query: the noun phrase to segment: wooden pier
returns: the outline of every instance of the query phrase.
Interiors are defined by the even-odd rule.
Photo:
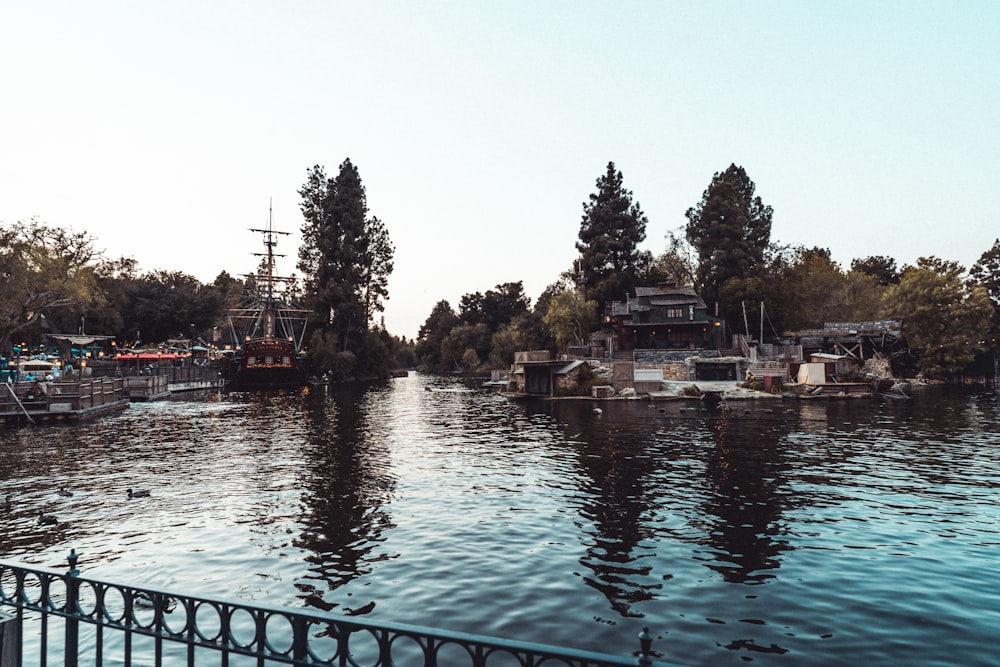
[[[141,402],[152,401],[162,399],[169,397],[171,390],[169,386],[167,377],[160,375],[155,375],[151,376],[132,376],[125,379],[128,399],[133,402]]]
[[[10,428],[32,425],[85,422],[106,415],[116,413],[128,407],[129,402],[124,378],[85,378],[81,379],[63,379],[56,381],[8,382],[0,386],[0,426]]]

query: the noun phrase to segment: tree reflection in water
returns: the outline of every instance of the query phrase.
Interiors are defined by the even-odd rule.
[[[338,605],[324,599],[324,594],[370,572],[373,563],[393,557],[375,552],[383,538],[382,533],[394,527],[386,507],[395,487],[389,449],[381,439],[372,436],[367,412],[378,393],[374,388],[365,393],[354,387],[340,387],[331,390],[328,396],[316,391],[307,402],[307,437],[301,474],[302,496],[302,531],[296,544],[307,551],[306,559],[316,583],[304,579],[296,584],[307,605],[328,610]],[[370,612],[374,607],[374,600],[345,611],[356,614]]]
[[[650,543],[656,533],[651,527],[651,507],[657,501],[647,489],[647,478],[655,469],[655,454],[647,448],[648,431],[627,416],[632,412],[620,410],[608,403],[597,418],[588,402],[553,403],[554,416],[565,425],[566,430],[572,437],[569,444],[578,448],[578,465],[583,478],[587,480],[579,512],[591,525],[580,526],[587,534],[585,555],[579,562],[591,572],[583,578],[586,584],[602,593],[607,599],[612,610],[624,617],[641,617],[645,615],[633,608],[637,603],[652,599],[664,585],[646,580],[653,573],[653,566],[641,561],[656,555]],[[594,420],[600,418],[601,428],[594,428]]]
[[[761,583],[774,576],[767,571],[780,567],[779,553],[789,548],[787,540],[779,538],[783,532],[781,516],[786,500],[785,493],[787,464],[779,447],[782,431],[777,422],[753,416],[745,418],[728,410],[719,410],[719,417],[705,420],[714,440],[714,447],[707,460],[706,471],[710,494],[703,503],[703,512],[699,513],[704,542],[711,550],[705,557],[707,567],[721,574],[728,583]]]

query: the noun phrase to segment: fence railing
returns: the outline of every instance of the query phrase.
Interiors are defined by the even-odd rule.
[[[75,549],[68,557],[69,568],[65,573],[0,561],[0,667],[62,664],[68,667],[80,665],[195,665],[200,664],[386,667],[403,665],[493,667],[516,665],[522,667],[606,667],[632,665],[657,665],[647,629],[637,639],[637,651],[629,658],[400,624],[373,624],[328,613],[261,606],[82,578],[78,569]]]
[[[6,389],[0,392],[0,413],[17,412],[57,412],[61,408],[66,411],[83,410],[121,401],[126,397],[124,382],[119,378],[88,378],[84,379],[64,379],[56,381],[23,381],[15,383],[6,383]]]

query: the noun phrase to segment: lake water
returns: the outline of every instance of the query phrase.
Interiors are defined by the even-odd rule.
[[[745,401],[724,412],[685,402],[607,401],[540,401],[520,404],[446,379],[411,374],[374,388],[297,396],[231,395],[139,404],[92,424],[0,432],[0,498],[10,493],[14,509],[0,515],[0,558],[62,569],[71,547],[81,554],[82,576],[258,603],[317,608],[382,621],[400,622],[627,655],[637,648],[636,635],[648,625],[663,660],[683,664],[827,665],[832,664],[996,665],[1000,596],[1000,403],[996,392],[927,388],[911,400]],[[55,527],[37,524],[40,509],[60,518]],[[125,489],[151,489],[151,498],[129,500]],[[56,493],[62,485],[73,491],[71,499]]]

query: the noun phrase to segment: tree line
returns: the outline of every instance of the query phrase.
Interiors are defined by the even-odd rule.
[[[733,164],[714,175],[698,202],[686,211],[687,225],[666,233],[664,248],[658,256],[638,248],[645,238],[648,220],[612,161],[583,205],[583,214],[575,245],[580,257],[548,285],[532,307],[521,282],[498,284],[494,290],[464,295],[456,311],[446,300],[437,303],[419,331],[416,349],[417,362],[428,371],[449,372],[510,365],[515,350],[540,349],[562,351],[571,345],[583,345],[592,332],[599,330],[612,302],[626,300],[638,286],[652,286],[665,282],[694,286],[706,302],[727,324],[729,331],[756,335],[762,330],[768,342],[781,342],[786,332],[820,328],[827,322],[899,320],[909,345],[917,352],[916,370],[931,378],[948,378],[962,373],[981,352],[995,347],[1000,321],[1000,238],[969,271],[957,263],[929,255],[900,268],[890,256],[876,255],[854,259],[846,269],[833,260],[829,248],[783,245],[771,239],[773,208],[762,201],[744,168]]]
[[[877,255],[854,259],[846,270],[834,261],[828,248],[782,245],[771,239],[772,207],[763,203],[745,169],[734,164],[714,175],[698,201],[686,211],[687,225],[666,233],[660,254],[640,250],[649,221],[613,162],[609,163],[585,202],[575,245],[579,258],[557,275],[532,304],[520,281],[500,283],[490,290],[465,294],[454,309],[446,299],[436,303],[413,342],[387,333],[382,319],[395,250],[385,224],[368,210],[366,192],[357,167],[347,158],[332,177],[319,165],[309,168],[300,195],[302,241],[296,262],[302,278],[291,283],[290,297],[312,311],[307,350],[312,369],[335,380],[386,377],[394,368],[416,366],[434,373],[509,367],[517,350],[545,349],[557,352],[586,344],[591,334],[601,329],[611,304],[635,294],[635,288],[667,282],[693,286],[733,332],[749,329],[777,342],[785,332],[821,327],[823,323],[899,319],[910,346],[919,350],[918,369],[929,377],[945,378],[961,373],[980,351],[993,347],[1000,324],[1000,239],[968,270],[957,263],[928,255],[900,268],[892,257]],[[129,346],[152,345],[173,338],[212,338],[215,331],[226,328],[226,314],[257,287],[252,276],[237,278],[222,270],[210,284],[182,272],[162,270],[140,272],[134,258],[105,259],[89,236],[33,221],[0,227],[0,352],[10,355],[13,341],[39,342],[45,333],[99,332]],[[759,303],[767,321],[754,321]]]
[[[121,347],[153,347],[172,339],[228,339],[228,310],[239,307],[260,288],[258,274],[235,277],[223,270],[208,284],[180,271],[156,270],[140,272],[135,258],[105,259],[89,235],[31,221],[10,225],[0,224],[0,353],[10,356],[15,343],[43,344],[46,333],[111,335]],[[302,277],[293,277],[285,298],[311,311],[306,347],[311,370],[335,380],[382,378],[399,366],[412,366],[412,343],[390,335],[375,319],[383,310],[395,251],[385,225],[368,211],[365,192],[357,168],[347,158],[332,178],[319,165],[310,168],[301,190],[302,238],[297,265]]]

